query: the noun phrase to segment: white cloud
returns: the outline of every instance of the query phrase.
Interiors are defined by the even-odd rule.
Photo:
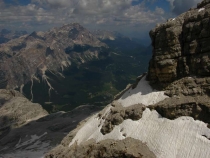
[[[132,2],[137,0],[58,0],[32,0],[31,3],[25,6],[16,5],[12,6],[4,6],[3,0],[0,0],[0,5],[3,9],[0,9],[0,23],[5,25],[7,28],[11,26],[15,26],[16,30],[19,27],[26,30],[32,31],[46,28],[47,29],[51,28],[51,27],[74,22],[77,22],[86,27],[91,28],[112,30],[126,32],[133,31],[140,32],[144,32],[148,35],[148,31],[158,23],[164,22],[167,16],[162,8],[156,6],[155,10],[151,10],[144,4],[148,3],[155,4],[154,2],[158,0],[143,0],[140,4],[133,6]],[[1,28],[4,28],[0,24]]]
[[[203,0],[166,0],[170,2],[173,13],[177,14],[178,15],[184,12],[193,7],[196,7],[197,3],[201,2]]]

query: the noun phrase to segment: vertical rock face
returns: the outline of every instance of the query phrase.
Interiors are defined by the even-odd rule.
[[[150,36],[152,40],[153,52],[153,56],[150,62],[148,78],[151,82],[156,83],[161,83],[163,86],[167,84],[172,82],[177,79],[188,76],[197,76],[201,77],[206,76],[210,76],[210,65],[209,61],[210,57],[210,45],[209,47],[210,39],[210,1],[206,0],[199,4],[198,3],[197,8],[189,10],[188,12],[182,14],[176,18],[170,19],[165,23],[157,26],[157,27],[150,31]]]

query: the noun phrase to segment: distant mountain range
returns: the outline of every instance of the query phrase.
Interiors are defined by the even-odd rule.
[[[0,59],[0,88],[11,88],[19,91],[32,101],[40,103],[49,111],[63,110],[68,111],[82,104],[87,104],[104,105],[111,100],[114,96],[116,94],[125,87],[127,83],[135,81],[135,79],[140,72],[146,71],[148,61],[151,56],[151,50],[124,36],[119,34],[105,31],[98,31],[92,33],[77,23],[66,25],[59,28],[54,28],[46,32],[34,32],[9,41],[0,46],[0,50],[1,54]],[[3,30],[4,34],[7,34],[12,31]]]
[[[12,39],[17,38],[21,36],[25,35],[28,33],[25,31],[13,31],[5,29],[2,29],[0,32],[0,44],[3,43],[5,43]]]
[[[105,43],[111,48],[115,50],[123,51],[132,50],[139,48],[144,48],[145,46],[143,44],[139,43],[140,39],[133,39],[125,36],[117,32],[114,32],[102,30],[95,30],[97,31],[93,31],[93,34],[101,41]]]
[[[15,88],[20,90],[22,94],[14,90],[0,89],[0,158],[7,158],[35,158],[39,157],[52,158],[111,158],[115,157],[124,158],[206,158],[210,157],[210,52],[210,29],[209,25],[210,13],[210,0],[204,0],[195,7],[177,17],[155,27],[150,33],[153,54],[148,69],[146,63],[151,56],[147,51],[151,51],[151,47],[144,48],[140,46],[130,50],[119,50],[117,45],[110,46],[78,24],[71,24],[45,32],[35,32],[10,41],[0,45],[1,88]],[[34,102],[40,102],[50,113],[59,110],[72,110],[67,112],[61,111],[49,114],[38,104],[33,103],[26,99],[23,94]],[[134,83],[129,85],[114,97],[112,96],[128,83],[136,78],[136,74],[141,74]],[[90,103],[95,105],[85,105],[70,109],[82,103]],[[115,41],[116,37],[109,35],[109,40]],[[108,103],[105,107],[97,105]],[[141,73],[147,69],[149,73]],[[102,108],[104,109],[98,112]]]

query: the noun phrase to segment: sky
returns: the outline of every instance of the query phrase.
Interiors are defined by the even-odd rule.
[[[90,30],[94,30],[98,29],[102,30],[117,31],[121,33],[130,37],[134,37],[143,39],[148,37],[148,31],[155,27],[157,23],[161,23],[166,21],[167,19],[175,17],[185,11],[193,7],[196,7],[197,3],[202,1],[200,0],[0,0],[0,29],[4,28],[14,30],[25,30],[29,32],[36,31],[45,31],[53,27],[58,27],[67,24],[76,22],[89,29]]]

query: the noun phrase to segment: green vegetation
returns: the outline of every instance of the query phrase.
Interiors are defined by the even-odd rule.
[[[106,56],[99,59],[90,60],[83,64],[78,65],[77,61],[73,62],[71,66],[63,72],[65,78],[60,76],[56,76],[47,70],[46,74],[49,78],[50,83],[56,91],[51,91],[49,98],[49,88],[47,84],[41,80],[41,76],[37,76],[40,78],[41,84],[35,81],[34,80],[33,87],[33,101],[39,103],[49,112],[64,111],[68,111],[73,109],[80,105],[88,104],[92,104],[100,106],[104,106],[111,102],[116,94],[125,88],[127,84],[135,82],[137,76],[147,71],[148,62],[151,57],[151,53],[149,51],[148,54],[142,52],[147,50],[141,50],[141,53],[137,50],[129,51],[115,51],[109,50],[108,54],[104,53]],[[28,83],[24,88],[24,92],[28,98],[32,98],[30,89],[31,87],[31,83]]]

